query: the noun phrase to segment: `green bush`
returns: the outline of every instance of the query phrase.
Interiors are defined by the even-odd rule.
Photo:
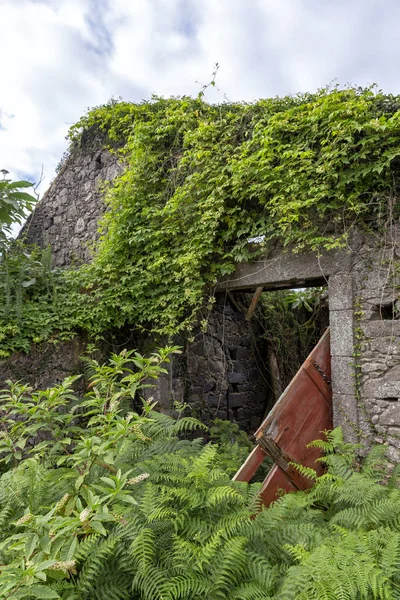
[[[259,484],[232,483],[231,470],[242,462],[241,445],[232,440],[232,433],[219,423],[216,431],[221,444],[205,443],[201,433],[206,427],[191,417],[175,419],[157,412],[153,403],[145,402],[140,414],[133,410],[141,389],[162,372],[172,348],[167,348],[146,358],[135,352],[121,352],[104,365],[89,361],[93,374],[85,397],[79,401],[72,392],[74,377],[49,390],[35,392],[20,383],[9,384],[9,389],[1,393],[0,434],[1,469],[0,486],[0,597],[9,600],[59,598],[66,600],[188,600],[393,599],[400,598],[400,494],[395,470],[385,486],[381,484],[385,474],[384,447],[374,449],[360,465],[357,457],[359,448],[343,442],[340,429],[329,434],[326,441],[315,442],[324,451],[327,470],[310,491],[285,495],[267,510],[262,510],[257,499]],[[227,451],[231,452],[227,473]]]
[[[37,199],[33,196],[24,190],[33,188],[33,183],[23,180],[13,181],[5,177],[9,172],[4,169],[0,169],[3,177],[0,181],[0,249],[3,255],[9,244],[9,239],[13,231],[13,226],[17,224],[21,225],[29,212],[31,211]]]

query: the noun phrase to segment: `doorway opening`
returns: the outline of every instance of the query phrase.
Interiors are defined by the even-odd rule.
[[[329,313],[327,285],[315,287],[294,289],[263,291],[258,297],[256,306],[246,324],[251,340],[251,355],[246,366],[238,358],[241,354],[241,347],[228,347],[224,350],[228,358],[227,418],[238,424],[240,428],[251,434],[256,430],[275,404],[329,326]],[[230,292],[227,297],[232,308],[241,315],[246,315],[254,299],[254,292]]]

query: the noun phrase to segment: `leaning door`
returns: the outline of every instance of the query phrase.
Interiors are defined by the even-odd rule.
[[[255,434],[257,445],[233,478],[237,481],[249,481],[268,454],[276,463],[264,481],[260,493],[264,504],[268,505],[277,498],[280,488],[288,492],[311,487],[312,482],[301,475],[290,463],[298,463],[316,470],[319,475],[322,471],[322,465],[315,461],[320,455],[320,450],[306,447],[310,442],[320,437],[322,431],[332,429],[332,401],[330,347],[330,334],[328,329],[302,366]]]

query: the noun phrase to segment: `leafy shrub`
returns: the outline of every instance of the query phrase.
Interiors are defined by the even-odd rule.
[[[9,171],[2,169],[3,178],[0,181],[0,248],[3,252],[8,246],[8,239],[12,232],[12,226],[15,224],[21,224],[26,217],[28,212],[32,209],[37,199],[33,196],[23,190],[34,187],[32,182],[22,180],[13,181],[6,177]]]
[[[146,358],[134,352],[123,352],[102,366],[91,360],[93,375],[86,395],[80,402],[73,394],[74,377],[49,390],[35,392],[20,383],[9,384],[9,389],[1,393],[0,562],[0,597],[9,600],[59,598],[66,600],[165,600],[350,599],[400,599],[400,494],[395,470],[385,486],[381,484],[385,466],[383,447],[374,449],[360,466],[357,457],[358,448],[344,443],[339,429],[329,434],[326,441],[315,442],[324,450],[327,470],[310,491],[285,495],[270,508],[262,511],[257,499],[259,484],[233,483],[225,470],[227,449],[232,452],[229,469],[242,460],[239,444],[232,444],[232,435],[222,423],[217,424],[220,447],[192,434],[205,428],[191,416],[176,420],[155,411],[155,405],[144,402],[141,415],[132,410],[132,403],[145,385],[160,374],[173,348],[166,348]]]

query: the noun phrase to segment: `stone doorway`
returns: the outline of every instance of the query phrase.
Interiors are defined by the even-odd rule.
[[[183,348],[182,354],[172,360],[168,375],[160,379],[157,389],[148,392],[159,402],[160,408],[167,413],[173,411],[176,404],[188,404],[188,413],[211,425],[215,419],[230,420],[249,433],[255,431],[283,392],[329,325],[329,314],[326,287],[311,288],[299,290],[269,290],[261,295],[256,309],[249,319],[247,313],[253,297],[253,291],[218,293],[213,309],[208,315],[206,327],[195,329],[192,338],[177,341]]]

